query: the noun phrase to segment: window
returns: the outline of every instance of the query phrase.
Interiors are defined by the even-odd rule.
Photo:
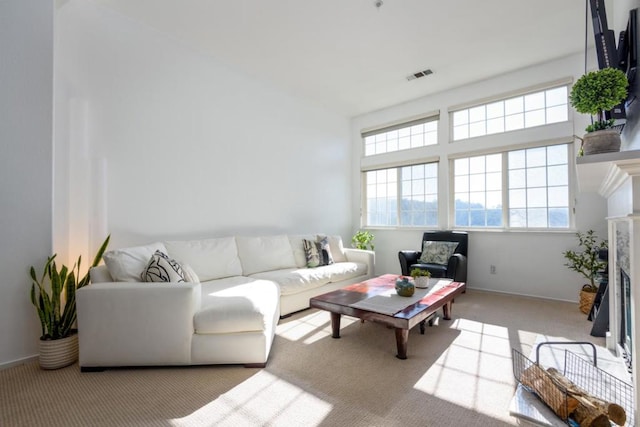
[[[506,132],[548,124],[566,121],[568,120],[568,92],[567,85],[546,90],[501,100],[494,102],[452,112],[453,140],[456,141],[481,136]]]
[[[437,140],[438,116],[432,116],[368,132],[363,132],[364,148],[364,155],[369,156],[437,144]]]
[[[506,220],[508,228],[566,228],[570,226],[568,144],[562,144],[517,150],[501,153],[456,159],[453,163],[454,171],[454,224],[460,227],[468,227],[501,228]],[[502,191],[505,182],[507,191]]]
[[[385,169],[365,172],[366,194],[365,218],[367,226],[437,226],[438,217],[438,206],[437,202],[438,182],[437,178],[438,170],[438,163],[428,163]]]
[[[502,227],[502,154],[489,155],[458,159],[454,160],[455,220],[455,226],[482,227]]]
[[[541,228],[569,228],[569,201],[568,148],[566,144],[547,147],[541,147],[508,152],[509,212],[510,227]]]

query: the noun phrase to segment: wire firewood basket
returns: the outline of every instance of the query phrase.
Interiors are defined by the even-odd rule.
[[[542,342],[536,349],[536,362],[532,361],[516,349],[512,349],[513,371],[516,380],[528,391],[534,394],[564,422],[569,426],[590,427],[618,425],[628,427],[635,426],[633,402],[634,398],[632,386],[597,367],[597,358],[595,348],[592,343],[576,342]],[[585,360],[569,350],[564,350],[564,366],[546,369],[539,364],[539,353],[541,345],[568,344],[590,345],[593,349],[593,362]]]

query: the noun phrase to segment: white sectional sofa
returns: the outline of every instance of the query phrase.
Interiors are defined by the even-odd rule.
[[[310,297],[368,279],[374,275],[375,258],[373,252],[344,248],[339,236],[327,236],[334,263],[307,269],[303,240],[318,241],[318,235],[281,236],[231,237],[195,240],[158,242],[148,245],[105,252],[105,264],[91,270],[91,284],[77,291],[77,304],[80,353],[79,361],[82,371],[99,370],[106,367],[223,364],[243,364],[247,366],[266,366],[279,318],[309,307]],[[198,278],[191,282],[143,282],[140,275],[157,249],[166,254]]]

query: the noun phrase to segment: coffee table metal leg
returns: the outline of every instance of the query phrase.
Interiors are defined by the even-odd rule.
[[[451,315],[452,302],[447,302],[449,303],[444,304],[442,308],[443,308],[443,319],[446,320],[451,320],[450,314]]]
[[[336,338],[340,338],[340,326],[341,314],[331,312],[331,319],[332,337],[338,339]]]
[[[407,349],[409,330],[400,328],[395,328],[395,332],[397,347],[397,355],[396,357],[403,360],[407,358]]]

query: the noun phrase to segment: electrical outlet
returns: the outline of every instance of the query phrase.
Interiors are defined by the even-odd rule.
[[[490,265],[490,274],[496,274],[496,266],[494,265]]]

